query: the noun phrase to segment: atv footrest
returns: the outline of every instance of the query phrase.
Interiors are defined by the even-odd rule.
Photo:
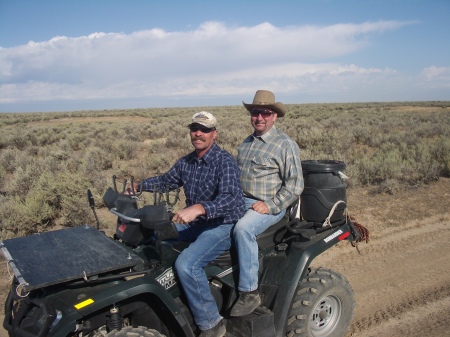
[[[246,316],[240,317],[234,317],[227,320],[227,326],[226,324],[227,333],[237,337],[272,337],[276,335],[274,325],[274,319],[272,311],[264,307],[259,307],[252,313]]]

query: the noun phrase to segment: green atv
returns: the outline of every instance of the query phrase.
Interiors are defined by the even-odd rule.
[[[97,226],[81,226],[0,241],[0,248],[14,274],[11,288],[5,304],[4,328],[14,337],[121,336],[193,337],[199,334],[173,268],[174,261],[188,243],[176,241],[177,232],[171,220],[171,209],[178,196],[163,187],[155,193],[155,204],[139,207],[139,195],[126,195],[118,189],[114,179],[114,187],[107,190],[103,199],[110,211],[118,217],[115,236],[110,238],[100,230],[92,194],[88,191],[89,202],[97,220]],[[361,233],[346,213],[346,187],[343,180],[345,163],[334,161],[303,161],[302,165],[305,181],[305,188],[300,202],[291,206],[283,219],[258,237],[260,260],[259,290],[263,303],[250,315],[236,318],[228,316],[230,309],[237,299],[237,284],[238,265],[233,249],[214,260],[205,268],[210,284],[210,288],[221,314],[226,319],[227,337],[320,336],[344,336],[352,318],[354,305],[353,292],[347,280],[337,272],[327,269],[309,267],[314,258],[343,240],[358,241]]]

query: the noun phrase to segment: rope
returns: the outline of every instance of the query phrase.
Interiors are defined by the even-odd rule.
[[[322,227],[329,226],[331,227],[331,218],[336,208],[340,203],[344,203],[345,205],[345,202],[341,200],[340,200],[335,203],[330,211],[329,215],[328,216],[325,220],[322,226]]]
[[[29,285],[29,283],[23,283],[19,284],[16,288],[16,292],[17,296],[24,298],[28,296],[30,292],[26,292],[26,294],[22,295],[23,291],[23,287],[27,285]]]
[[[357,251],[360,255],[361,253],[358,246],[358,242],[365,241],[367,244],[369,241],[370,233],[368,229],[355,220],[354,217],[349,217],[357,231],[361,234],[360,235],[358,239],[354,241],[351,241],[351,245],[356,248]]]
[[[346,220],[347,221],[351,221],[356,230],[358,231],[360,235],[359,236],[357,240],[351,241],[352,246],[355,247],[358,253],[361,254],[358,245],[359,242],[364,241],[367,243],[369,242],[369,238],[370,234],[369,230],[364,226],[357,222],[354,218],[349,215],[348,210],[346,207],[344,210],[344,216]],[[331,218],[336,208],[339,204],[344,203],[345,205],[345,201],[339,200],[333,206],[328,216],[324,222],[322,226],[322,227],[329,226],[331,227]]]

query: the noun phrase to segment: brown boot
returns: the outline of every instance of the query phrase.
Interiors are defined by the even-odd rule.
[[[225,336],[226,332],[226,328],[223,319],[217,324],[217,325],[210,329],[206,330],[202,330],[202,331],[199,336],[200,337],[221,337]]]
[[[236,317],[244,316],[249,314],[253,312],[261,303],[261,299],[257,290],[250,292],[241,292],[238,300],[233,307],[230,313],[231,316]]]

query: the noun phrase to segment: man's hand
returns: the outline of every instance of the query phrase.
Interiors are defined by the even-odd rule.
[[[251,206],[253,210],[261,214],[269,214],[269,210],[266,204],[262,201],[257,201]]]
[[[180,210],[173,216],[172,221],[176,223],[182,224],[186,224],[194,220],[199,216],[203,215],[207,215],[205,210],[201,204],[196,204],[189,207]]]
[[[133,188],[132,189],[131,185],[127,185],[126,190],[125,188],[124,194],[129,195],[135,195],[137,192],[139,184],[134,182],[133,184]]]

